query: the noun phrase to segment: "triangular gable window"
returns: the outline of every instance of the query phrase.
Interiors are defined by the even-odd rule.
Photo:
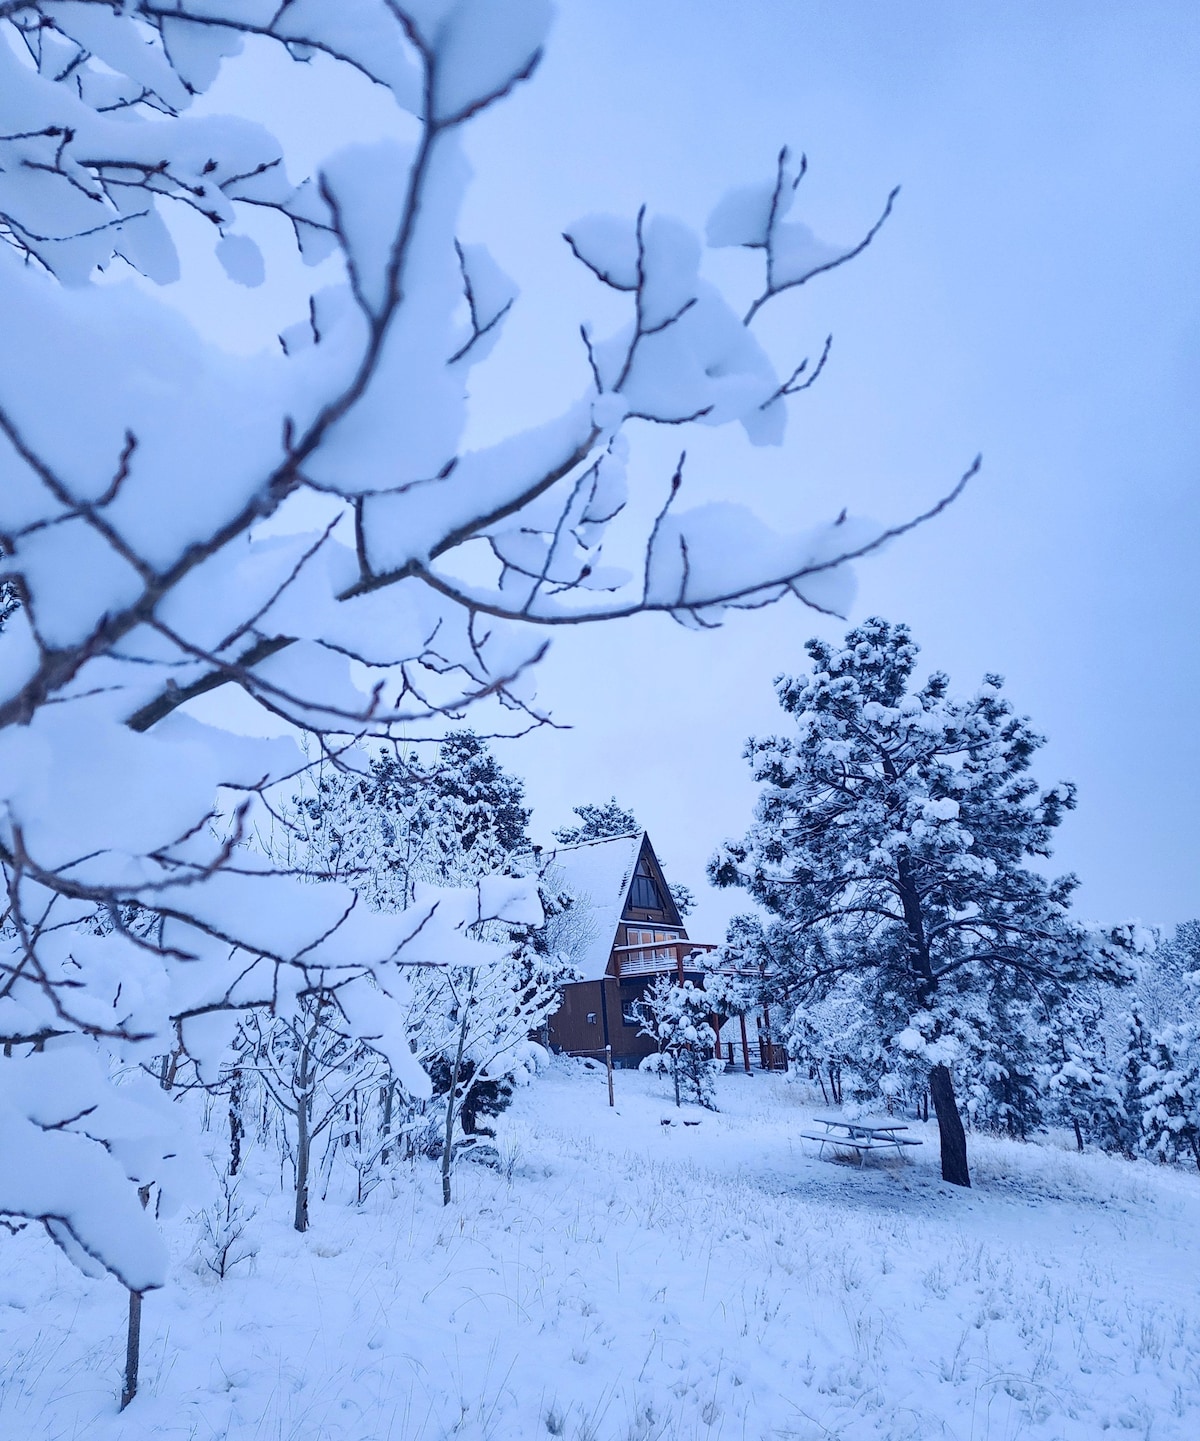
[[[661,892],[644,855],[640,858],[631,886],[629,904],[633,909],[657,910],[662,911],[666,909]]]

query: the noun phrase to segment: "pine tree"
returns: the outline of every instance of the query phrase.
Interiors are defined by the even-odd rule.
[[[566,846],[576,845],[589,841],[627,835],[641,829],[634,812],[622,806],[613,795],[607,803],[597,805],[588,803],[575,806],[572,811],[579,819],[577,825],[557,828],[553,834],[559,843]]]
[[[1156,1037],[1151,1045],[1149,1062],[1143,1067],[1140,1087],[1142,1099],[1141,1127],[1143,1146],[1147,1154],[1161,1161],[1175,1162],[1184,1159],[1192,1160],[1200,1170],[1200,1030],[1193,1024],[1170,1028]]]
[[[0,583],[0,632],[2,632],[7,621],[20,607],[20,599],[16,584],[10,579],[2,579]]]
[[[695,1102],[709,1109],[716,1109],[713,1073],[719,1064],[714,1057],[715,1033],[712,1026],[713,1002],[706,992],[689,981],[678,984],[669,976],[660,976],[646,991],[641,1002],[644,1023],[640,1033],[655,1040],[659,1052],[642,1063],[645,1068],[664,1069],[672,1077],[676,1104],[680,1106],[683,1093],[689,1092]]]
[[[1195,997],[1200,985],[1200,921],[1192,920],[1179,924],[1172,934],[1149,951],[1140,967],[1136,990],[1139,1012],[1154,1031],[1187,1022],[1193,1014]]]
[[[769,930],[780,981],[799,994],[833,990],[847,976],[873,972],[875,993],[892,997],[893,1018],[879,1017],[882,1044],[924,1058],[939,1123],[943,1177],[956,1184],[970,1185],[965,1135],[952,1072],[974,1046],[1022,1089],[1024,1058],[1008,1053],[1022,1005],[1060,997],[1081,981],[1099,976],[1127,979],[1124,932],[1106,937],[1069,919],[1073,876],[1049,882],[1024,862],[1049,856],[1051,833],[1076,800],[1069,784],[1040,791],[1027,770],[1042,739],[1001,695],[1001,679],[991,674],[968,699],[952,698],[948,676],[936,672],[918,689],[912,684],[918,651],[906,627],[873,618],[850,632],[841,646],[810,640],[811,673],[777,681],[778,700],[796,723],[795,735],[751,741],[746,752],[762,787],[754,825],[741,843],[728,842],[709,865],[715,884],[742,886],[777,919]]]
[[[965,1085],[967,1113],[973,1125],[1023,1140],[1044,1125],[1043,1078],[1047,1039],[1046,993],[1034,993],[1026,983],[1026,977],[1008,966],[967,978],[968,986],[958,987],[952,1005],[940,1008],[952,1016],[961,1058],[956,1068]],[[1066,993],[1050,990],[1049,999],[1056,1008]]]
[[[1047,1056],[1043,1086],[1052,1114],[1073,1128],[1078,1149],[1083,1152],[1085,1141],[1091,1141],[1105,1150],[1127,1149],[1129,1121],[1118,1083],[1106,1054],[1100,1006],[1092,997],[1073,997],[1058,1008],[1047,1036]]]
[[[1139,1012],[1135,1010],[1127,1017],[1125,1041],[1121,1066],[1120,1083],[1122,1106],[1126,1119],[1122,1149],[1131,1159],[1143,1150],[1142,1121],[1144,1106],[1142,1085],[1150,1070],[1153,1039],[1151,1031],[1145,1024]]]
[[[515,857],[532,857],[521,781],[503,771],[483,740],[469,730],[450,733],[441,741],[430,765],[394,751],[373,756],[361,774],[344,765],[324,768],[310,791],[298,799],[291,821],[305,864],[337,878],[353,878],[378,909],[394,909],[411,902],[414,886],[422,882],[446,885],[462,884],[510,868]],[[361,763],[361,751],[352,756]]]

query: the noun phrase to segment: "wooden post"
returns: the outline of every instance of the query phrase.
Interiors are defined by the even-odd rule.
[[[614,1082],[611,1043],[605,1046],[605,1052],[607,1075],[608,1101],[610,1108],[615,1107]]]
[[[677,976],[679,985],[682,986],[685,980],[684,969],[684,961],[682,951],[682,945],[676,943],[674,947],[676,954]]]
[[[747,1074],[751,1074],[751,1065],[749,1055],[747,1034],[744,1014],[740,1014],[739,1018],[742,1050],[743,1054],[744,1068]]]

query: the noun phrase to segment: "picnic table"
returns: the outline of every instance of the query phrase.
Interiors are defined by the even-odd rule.
[[[824,1134],[802,1133],[802,1138],[818,1142],[820,1146],[819,1156],[823,1158],[825,1146],[830,1145],[836,1150],[851,1150],[857,1153],[860,1166],[867,1151],[894,1148],[898,1155],[904,1156],[903,1147],[923,1144],[920,1140],[903,1137],[897,1133],[910,1129],[906,1124],[879,1125],[831,1118],[815,1117],[814,1122],[825,1127]]]

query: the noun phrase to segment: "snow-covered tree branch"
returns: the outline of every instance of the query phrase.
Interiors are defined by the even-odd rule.
[[[789,594],[823,611],[845,608],[850,562],[906,530],[844,518],[783,538],[730,502],[680,509],[682,460],[629,566],[610,564],[605,541],[626,500],[630,420],[674,426],[741,424],[752,444],[778,443],[801,370],[782,379],[751,327],[763,304],[844,259],[783,218],[785,172],[718,205],[708,239],[764,252],[764,289],[745,317],[701,275],[702,244],[687,226],[666,216],[586,217],[568,231],[576,256],[630,311],[613,336],[583,331],[588,381],[566,411],[484,450],[465,449],[469,373],[499,342],[517,293],[483,247],[459,236],[464,128],[534,74],[551,19],[547,0],[271,0],[0,1],[0,567],[0,857],[7,889],[0,972],[5,1114],[30,1145],[6,1158],[5,1177],[42,1175],[44,1148],[87,1129],[56,1110],[44,1123],[21,1080],[36,1041],[44,1074],[80,1046],[128,1062],[182,1047],[215,1076],[245,1006],[291,1018],[308,998],[332,997],[349,1037],[368,1039],[416,1092],[428,1084],[409,1056],[402,1018],[412,965],[486,966],[486,922],[537,923],[537,888],[527,877],[484,877],[454,890],[417,888],[404,909],[385,914],[361,905],[353,877],[316,883],[245,849],[254,808],[307,763],[293,743],[252,741],[190,716],[185,702],[224,685],[311,738],[311,755],[334,755],[346,736],[386,737],[490,697],[536,723],[529,673],[544,652],[546,628],[657,609],[693,626]],[[317,54],[389,91],[411,137],[350,146],[297,182],[278,139],[241,117],[187,112],[250,38],[302,62]],[[275,262],[247,233],[246,216],[266,210],[285,221],[303,260],[339,262],[342,280],[318,290],[271,355],[241,360],[204,341],[151,289],[182,275],[172,215],[199,215],[230,278],[254,285]],[[131,1211],[122,1244],[87,1243],[101,1262],[139,1290],[162,1275],[124,1260],[133,1241],[155,1255],[152,1218]],[[328,518],[308,534],[262,535],[261,523],[310,496],[322,497]],[[49,1193],[0,1181],[0,1211],[48,1215]],[[84,1187],[54,1211],[81,1237],[93,1195]],[[89,1155],[118,1176],[121,1155],[97,1143]],[[489,580],[471,558],[482,548],[493,558]],[[146,1158],[123,1173],[142,1184]]]

